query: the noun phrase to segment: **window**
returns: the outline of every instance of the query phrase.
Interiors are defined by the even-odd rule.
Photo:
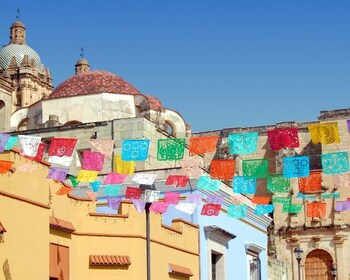
[[[222,254],[212,251],[211,254],[211,258],[212,276],[212,280],[220,280],[220,277],[218,277],[224,273],[221,271],[223,268],[223,254]]]
[[[249,279],[252,280],[260,280],[261,278],[260,260],[258,254],[254,252],[248,251],[247,254],[248,263]]]

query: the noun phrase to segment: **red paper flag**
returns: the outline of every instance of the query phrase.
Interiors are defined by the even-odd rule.
[[[49,156],[59,156],[57,157],[68,156],[68,157],[72,156],[72,154],[76,145],[77,139],[69,138],[53,138],[51,142],[49,152]]]
[[[23,151],[20,154],[25,157],[32,160],[40,162],[41,160],[42,162],[44,151],[45,153],[46,145],[45,143],[40,143],[38,147],[37,153],[36,156],[29,156],[25,155]]]
[[[183,175],[169,175],[165,183],[165,185],[171,185],[175,187],[185,187],[187,185],[189,178],[187,176]]]
[[[294,148],[299,147],[299,143],[298,132],[297,128],[282,128],[280,129],[275,129],[267,132],[268,137],[271,149],[274,150],[278,150],[284,148]]]
[[[210,177],[214,179],[227,180],[233,179],[235,170],[235,160],[213,160],[211,161],[210,170]]]
[[[196,137],[190,138],[190,146],[189,151],[191,156],[201,154],[213,152],[215,152],[217,144],[218,138],[218,136],[206,136],[202,137]]]
[[[254,196],[252,199],[252,202],[256,204],[269,204],[270,200],[270,197],[258,197]]]
[[[217,204],[204,204],[201,213],[201,215],[212,216],[218,216],[221,208],[221,205]]]
[[[298,179],[299,191],[304,193],[307,192],[319,191],[321,190],[322,174],[320,171],[311,171],[309,176],[307,177],[302,177]]]
[[[141,189],[132,187],[127,187],[126,189],[125,198],[128,199],[140,199],[141,193]]]

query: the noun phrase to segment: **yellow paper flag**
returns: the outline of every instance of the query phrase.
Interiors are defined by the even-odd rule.
[[[120,174],[134,174],[136,163],[135,161],[123,161],[120,155],[115,155],[114,160],[114,171]]]
[[[320,143],[325,144],[340,143],[340,138],[338,128],[338,123],[336,122],[327,122],[329,123],[324,123],[308,125],[308,129],[311,136],[312,142],[315,144]]]

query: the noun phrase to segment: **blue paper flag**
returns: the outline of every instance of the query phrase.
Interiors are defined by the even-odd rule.
[[[19,140],[19,137],[17,136],[11,136],[7,142],[6,147],[5,145],[5,150],[8,150],[12,149]]]
[[[230,217],[240,219],[240,218],[244,218],[246,215],[247,205],[243,204],[231,204],[233,205],[228,205],[227,211],[227,215]]]
[[[348,152],[339,152],[337,153],[333,153],[325,154],[321,155],[322,169],[325,174],[338,174],[346,172],[349,170],[348,156]]]
[[[257,148],[258,134],[258,132],[253,132],[249,133],[242,133],[232,134],[228,135],[228,139],[229,153],[232,154],[250,154],[256,152]]]
[[[105,187],[104,192],[106,196],[118,196],[120,191],[121,186],[119,185],[105,185]]]
[[[122,147],[122,160],[127,161],[143,161],[148,159],[148,155],[150,140],[148,139],[126,139],[128,140],[123,140]]]
[[[283,158],[283,173],[284,177],[288,178],[292,178],[305,177],[309,176],[310,171],[309,156],[298,156],[296,157],[289,157]]]
[[[299,192],[297,195],[297,198],[299,198],[312,201],[316,200],[317,197],[315,196],[306,195],[304,194]]]
[[[197,182],[197,188],[206,190],[211,191],[217,191],[219,190],[220,182],[222,181],[218,180],[215,180],[210,178],[210,176],[206,176],[202,175],[203,176],[200,176]]]
[[[254,178],[242,176],[235,176],[233,181],[232,182],[233,186],[233,191],[234,193],[249,194],[255,194],[256,190],[256,179]]]
[[[325,193],[321,194],[321,196],[323,199],[332,198],[340,198],[340,192],[336,192],[332,193]]]
[[[254,211],[255,214],[260,215],[266,214],[268,213],[272,213],[274,209],[274,205],[272,204],[260,204],[256,205],[256,207]]]
[[[91,186],[94,192],[98,192],[99,188],[101,184],[101,182],[99,181],[93,181],[95,182],[90,182],[90,186]]]

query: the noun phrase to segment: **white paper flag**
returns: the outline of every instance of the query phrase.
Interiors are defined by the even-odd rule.
[[[176,205],[175,208],[176,209],[183,212],[190,214],[194,214],[193,213],[197,205],[196,203],[180,203]]]
[[[157,176],[157,174],[156,174],[139,173],[135,174],[132,180],[133,181],[139,184],[152,185],[154,182]]]
[[[32,136],[24,135],[19,135],[20,142],[22,146],[23,153],[27,156],[35,157],[37,154],[39,145],[41,142],[41,137]]]

